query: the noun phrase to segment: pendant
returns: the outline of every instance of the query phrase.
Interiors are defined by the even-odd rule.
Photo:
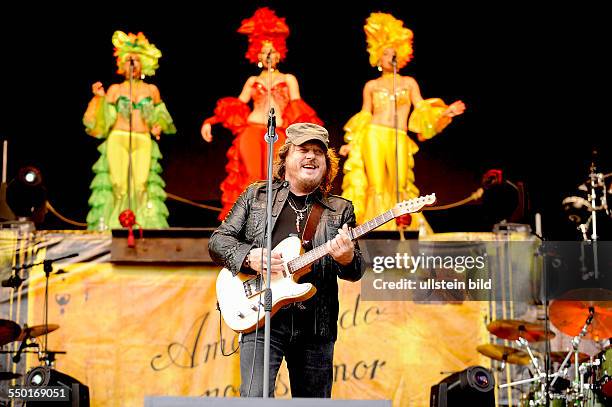
[[[300,231],[300,223],[303,218],[303,214],[301,213],[297,214],[296,215],[296,229],[299,234]]]

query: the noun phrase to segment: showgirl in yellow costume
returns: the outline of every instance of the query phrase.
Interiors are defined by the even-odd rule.
[[[89,135],[106,140],[98,147],[102,157],[93,166],[95,177],[91,184],[92,193],[89,202],[91,208],[87,217],[88,229],[100,230],[120,227],[118,217],[123,210],[129,208],[135,213],[137,222],[144,228],[161,228],[168,227],[167,219],[168,211],[164,201],[166,197],[164,190],[165,183],[160,176],[161,168],[158,161],[162,156],[156,142],[150,138],[152,134],[158,141],[161,133],[174,134],[176,129],[156,86],[143,81],[145,75],[153,76],[162,53],[141,33],[135,34],[116,31],[112,38],[117,59],[118,73],[125,76],[125,82],[111,85],[106,93],[100,81],[92,85],[94,96],[90,102],[83,118],[83,122]],[[130,72],[133,73],[130,87]],[[131,147],[131,166],[130,161],[130,143]]]
[[[399,185],[399,201],[417,197],[419,192],[414,183],[414,157],[419,147],[407,134],[407,130],[416,133],[420,141],[430,139],[444,129],[456,115],[462,114],[465,109],[463,102],[457,101],[448,106],[440,99],[423,99],[416,80],[409,76],[395,75],[395,96],[393,92],[393,64],[395,60],[398,69],[403,67],[411,60],[413,53],[412,44],[413,32],[403,26],[403,22],[386,13],[372,13],[366,21],[365,30],[371,65],[377,67],[382,73],[381,77],[367,82],[364,88],[362,110],[348,121],[344,128],[346,145],[342,146],[340,154],[349,156],[344,166],[343,196],[352,201],[354,205],[358,223],[364,222],[391,208],[397,202],[396,185]],[[430,231],[421,213],[413,215],[408,229],[417,229],[421,223]],[[395,117],[397,117],[398,141],[396,142]],[[396,228],[395,223],[386,223],[387,228]],[[396,165],[396,143],[398,160]]]

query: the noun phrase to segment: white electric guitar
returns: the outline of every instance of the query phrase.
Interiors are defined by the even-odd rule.
[[[216,281],[216,294],[223,319],[230,328],[237,332],[249,332],[264,324],[265,314],[263,304],[264,300],[263,293],[265,289],[264,276],[239,273],[235,276],[225,268],[220,271]],[[311,264],[328,254],[327,245],[323,244],[304,254],[300,240],[296,235],[282,240],[273,250],[282,254],[284,270],[282,274],[274,276],[271,282],[272,298],[272,316],[285,305],[309,299],[316,293],[316,288],[310,283],[298,283],[299,278],[309,272]],[[393,219],[402,215],[417,212],[425,206],[432,205],[436,200],[435,193],[396,204],[394,208],[357,227],[349,229],[349,235],[352,241],[375,229]]]

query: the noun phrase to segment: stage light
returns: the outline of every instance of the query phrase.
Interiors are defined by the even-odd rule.
[[[89,391],[88,387],[74,378],[65,374],[55,370],[48,366],[40,366],[30,370],[27,374],[24,385],[31,387],[47,387],[51,386],[58,387],[64,387],[70,396],[70,401],[60,402],[53,402],[53,405],[59,407],[65,406],[76,407],[89,407]],[[44,407],[49,406],[49,402],[33,402],[27,402],[27,407],[34,407],[39,406]]]
[[[513,182],[506,178],[502,170],[498,169],[491,169],[486,171],[482,178],[481,185],[485,191],[482,198],[482,202],[483,214],[488,221],[494,224],[504,220],[513,223],[517,223],[526,222],[530,209],[530,203],[527,189],[525,184],[520,181]]]
[[[489,370],[480,366],[471,366],[464,370],[453,374],[447,377],[435,385],[431,387],[430,400],[430,407],[459,407],[468,406],[493,407],[495,403],[494,394],[495,381],[494,378]]]
[[[42,176],[40,170],[37,168],[32,166],[28,166],[20,169],[18,173],[18,177],[21,182],[30,186],[37,186],[42,184]]]
[[[17,176],[8,183],[6,193],[6,198],[8,205],[14,214],[20,218],[25,218],[32,221],[37,224],[42,222],[46,213],[46,190],[44,186],[42,174],[40,170],[33,166],[25,166],[18,170]]]

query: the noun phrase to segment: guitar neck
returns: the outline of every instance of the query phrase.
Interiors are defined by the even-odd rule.
[[[362,236],[386,223],[395,218],[395,216],[392,210],[389,210],[363,224],[351,229],[351,235],[352,241]]]
[[[320,259],[329,253],[326,243],[288,262],[287,266],[291,274],[311,264]],[[377,228],[395,218],[393,211],[389,210],[365,223],[349,230],[349,235],[352,241]]]

